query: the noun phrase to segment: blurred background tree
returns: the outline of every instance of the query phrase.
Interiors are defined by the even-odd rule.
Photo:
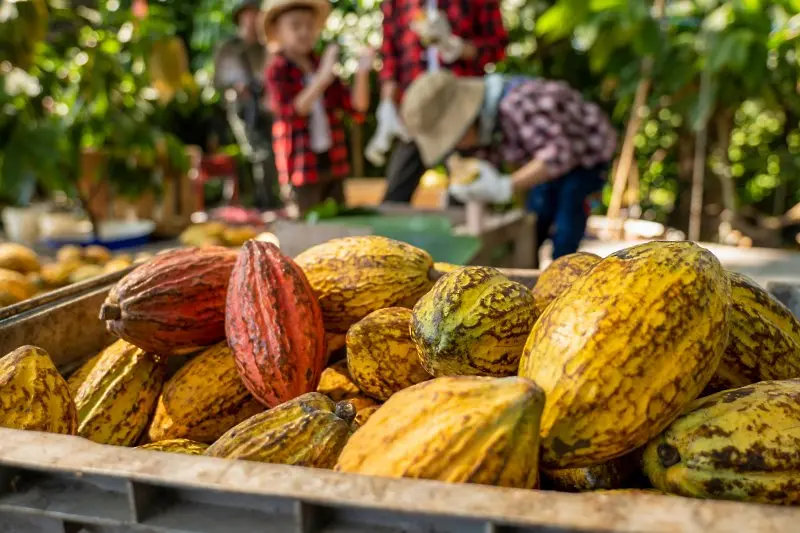
[[[625,214],[666,223],[685,231],[689,230],[693,181],[699,167],[707,173],[699,188],[704,194],[701,225],[703,239],[726,239],[732,225],[771,228],[769,217],[780,215],[800,200],[800,0],[502,0],[502,6],[511,41],[507,60],[495,67],[498,72],[518,73],[564,80],[608,110],[622,137],[631,123],[633,164],[623,178],[615,206]],[[216,45],[236,31],[230,18],[237,0],[200,0],[196,2],[149,0],[148,32],[139,33],[140,54],[160,33],[180,37],[187,47],[195,85],[170,106],[160,105],[138,117],[156,123],[161,130],[185,142],[203,144],[197,132],[206,134],[218,105],[210,85],[213,53]],[[127,73],[115,81],[118,87],[136,87],[135,93],[147,95],[146,72],[140,80],[131,69],[136,63],[126,51],[132,47],[120,39],[125,17],[130,17],[131,0],[99,0],[88,3],[114,31],[102,32],[95,22],[83,19],[75,46],[36,45],[37,54],[52,61],[52,69],[29,67],[30,59],[20,59],[12,65],[33,76],[41,86],[40,94],[27,100],[46,99],[53,74],[70,68],[70,76],[82,75],[74,60],[95,40]],[[360,46],[380,44],[380,0],[336,0],[323,41],[336,41],[343,47],[343,77],[351,76]],[[49,117],[34,104],[30,121],[47,137]],[[100,95],[94,131],[99,139],[113,135],[114,127],[102,133],[103,99]],[[604,213],[613,200],[610,183],[596,212]],[[369,118],[357,143],[365,143],[375,125]],[[7,119],[0,123],[0,144],[8,140]],[[124,113],[136,112],[142,100],[135,97]],[[365,175],[380,176],[383,170],[366,166]],[[3,50],[9,33],[0,30]],[[97,95],[113,89],[94,88]],[[17,8],[33,1],[16,1]],[[62,99],[71,110],[75,104]],[[50,13],[61,10],[51,4]]]

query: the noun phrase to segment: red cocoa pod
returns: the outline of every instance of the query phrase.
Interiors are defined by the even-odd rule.
[[[228,343],[234,354],[239,374],[250,393],[267,407],[274,407],[301,395],[316,390],[322,372],[327,362],[326,342],[321,308],[305,275],[293,260],[283,255],[275,244],[250,240],[242,247],[229,284],[226,313],[226,331]]]
[[[228,282],[237,257],[237,251],[221,247],[205,247],[175,250],[158,255],[134,270],[118,282],[100,309],[100,319],[106,321],[108,331],[146,351],[164,356],[187,354],[225,339],[225,308]]]

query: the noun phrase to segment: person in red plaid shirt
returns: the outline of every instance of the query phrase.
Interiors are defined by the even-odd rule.
[[[387,169],[387,189],[384,202],[409,202],[427,168],[421,159],[416,144],[410,142],[398,114],[396,106],[411,83],[422,74],[445,68],[460,76],[483,76],[487,66],[504,59],[508,39],[497,0],[383,0],[383,38],[382,53],[383,59],[381,101],[377,111],[378,128],[364,155],[374,164],[383,165],[394,140],[400,140],[392,153]]]
[[[301,215],[330,197],[340,203],[345,203],[343,180],[350,172],[342,112],[366,112],[369,106],[369,72],[374,57],[371,51],[366,51],[362,57],[356,75],[352,95],[336,77],[333,71],[338,59],[338,46],[330,45],[319,58],[312,52],[332,7],[327,0],[266,0],[263,10],[264,28],[268,44],[274,51],[266,67],[265,80],[266,91],[273,114],[273,149],[280,182],[291,191],[294,203]]]
[[[417,141],[425,164],[434,165],[455,151],[477,158],[477,177],[470,183],[450,183],[449,192],[461,202],[509,203],[515,191],[528,193],[527,207],[537,214],[537,242],[538,246],[553,233],[553,259],[576,252],[584,235],[588,216],[586,199],[603,188],[607,171],[616,151],[617,135],[608,117],[596,104],[584,100],[579,93],[564,83],[545,79],[491,75],[479,78],[459,78],[443,71],[418,78],[409,89],[402,107],[402,117],[413,139]],[[510,174],[503,174],[498,169],[504,166],[515,170]]]

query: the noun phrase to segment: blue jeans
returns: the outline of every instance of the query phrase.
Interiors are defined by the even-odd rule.
[[[553,246],[553,259],[576,252],[584,235],[589,213],[586,204],[587,197],[601,190],[605,184],[606,172],[609,165],[604,163],[591,168],[576,168],[559,179],[538,186],[529,191],[526,205],[527,209],[537,214],[537,247],[550,236],[551,230],[556,227],[552,236]]]

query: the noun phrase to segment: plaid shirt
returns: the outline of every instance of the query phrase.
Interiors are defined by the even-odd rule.
[[[459,60],[450,65],[443,65],[457,75],[475,77],[484,76],[486,65],[504,60],[508,39],[497,0],[438,0],[439,9],[445,13],[455,34],[475,46],[478,52],[477,58],[469,61]],[[400,94],[419,76],[427,71],[426,50],[419,37],[409,28],[417,13],[426,11],[426,0],[382,0],[383,20],[383,42],[382,46],[383,68],[380,74],[381,81],[396,81]]]
[[[591,168],[599,164],[611,162],[616,151],[617,135],[605,113],[594,103],[585,101],[579,93],[562,82],[539,79],[531,79],[510,90],[498,103],[497,114],[498,141],[493,148],[478,154],[499,167],[506,165],[518,167],[536,159],[546,163],[552,176],[561,177],[577,167]]]
[[[308,116],[302,116],[295,109],[294,100],[305,87],[305,74],[302,69],[281,53],[275,53],[268,62],[265,77],[265,86],[273,116],[273,148],[276,166],[281,184],[290,184],[297,187],[331,179],[342,179],[350,173],[344,125],[340,116],[342,111],[352,112],[350,93],[341,81],[337,80],[324,92],[324,102],[330,125],[332,146],[328,153],[330,164],[330,177],[320,174],[317,162],[317,155],[312,151]],[[315,55],[312,59],[315,67],[320,63]]]

